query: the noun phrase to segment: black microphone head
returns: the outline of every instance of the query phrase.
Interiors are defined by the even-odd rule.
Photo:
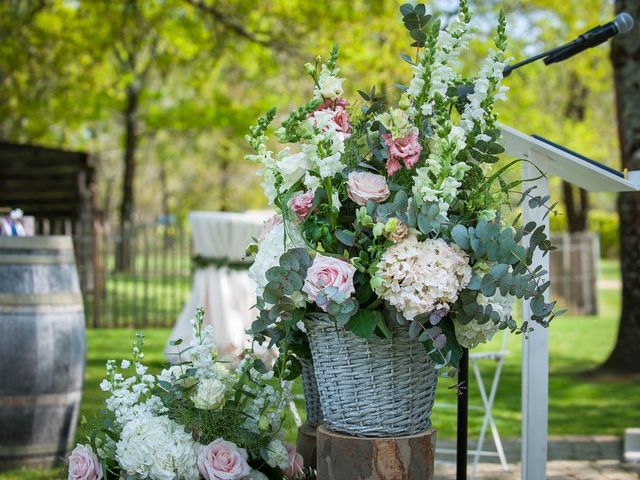
[[[617,15],[613,21],[614,26],[615,26],[618,32],[623,34],[629,32],[632,28],[634,24],[634,20],[632,16],[626,12],[622,12]]]

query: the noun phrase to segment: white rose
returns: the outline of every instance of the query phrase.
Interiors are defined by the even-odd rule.
[[[266,460],[267,464],[274,468],[278,467],[282,470],[288,469],[289,463],[289,455],[287,450],[285,446],[280,440],[275,439],[270,442],[267,448],[267,458]]]
[[[367,172],[355,171],[348,174],[347,188],[348,196],[356,203],[361,206],[366,205],[369,200],[379,203],[385,200],[389,197],[390,193],[386,180],[383,176]]]
[[[197,409],[208,410],[218,410],[224,407],[226,387],[221,381],[216,378],[202,379],[195,394],[190,397]]]

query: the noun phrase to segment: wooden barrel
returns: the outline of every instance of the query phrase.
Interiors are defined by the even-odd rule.
[[[59,236],[45,237],[0,237],[0,471],[23,466],[53,466],[65,458],[73,442],[78,415],[83,381],[86,347],[84,312],[71,238]]]

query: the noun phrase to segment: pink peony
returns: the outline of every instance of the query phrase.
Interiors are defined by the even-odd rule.
[[[102,469],[99,460],[90,447],[79,444],[71,453],[68,460],[69,466],[68,480],[101,480],[103,477]]]
[[[290,208],[294,211],[300,220],[304,219],[310,211],[315,197],[315,192],[311,190],[304,193],[298,193],[293,196],[290,201]]]
[[[279,215],[274,215],[264,222],[258,238],[258,243],[262,243],[272,229],[278,225],[283,223],[283,218]]]
[[[289,468],[284,472],[288,480],[295,480],[304,478],[304,461],[301,455],[297,452],[295,447],[288,443],[284,443],[285,447],[288,453],[289,459]]]
[[[384,201],[389,197],[390,193],[386,180],[383,176],[367,172],[359,171],[355,171],[348,174],[347,189],[348,196],[357,204],[363,206],[370,200],[378,203]]]
[[[406,137],[394,139],[390,133],[381,135],[388,148],[389,154],[389,159],[387,163],[387,171],[389,176],[391,176],[401,169],[401,161],[407,169],[413,168],[418,161],[422,150],[417,133],[411,132]]]
[[[218,438],[208,445],[201,448],[197,460],[198,469],[206,480],[239,480],[248,476],[251,470],[247,462],[248,456],[246,450],[238,447],[238,446],[221,438]]]
[[[353,277],[356,271],[355,267],[345,261],[332,257],[325,256],[317,254],[312,265],[308,270],[304,285],[302,289],[308,296],[310,301],[315,302],[322,310],[326,311],[327,307],[327,299],[318,304],[317,297],[320,292],[324,293],[325,289],[329,287],[334,287],[348,299],[355,291],[353,281]]]

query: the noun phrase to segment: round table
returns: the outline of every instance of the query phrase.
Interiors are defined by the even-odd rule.
[[[250,346],[250,338],[244,331],[252,325],[257,313],[253,307],[256,301],[255,286],[248,276],[248,270],[240,265],[246,258],[245,252],[248,245],[253,239],[258,237],[264,222],[274,214],[269,211],[252,211],[240,213],[195,211],[189,214],[194,251],[194,255],[201,258],[200,264],[205,266],[197,267],[194,274],[191,294],[179,317],[169,340],[183,338],[183,345],[177,348],[185,349],[193,338],[191,322],[197,307],[203,307],[205,311],[205,325],[212,325],[214,338],[220,359],[229,360],[236,360],[244,349]],[[166,353],[170,361],[177,362],[176,348],[167,345]]]

